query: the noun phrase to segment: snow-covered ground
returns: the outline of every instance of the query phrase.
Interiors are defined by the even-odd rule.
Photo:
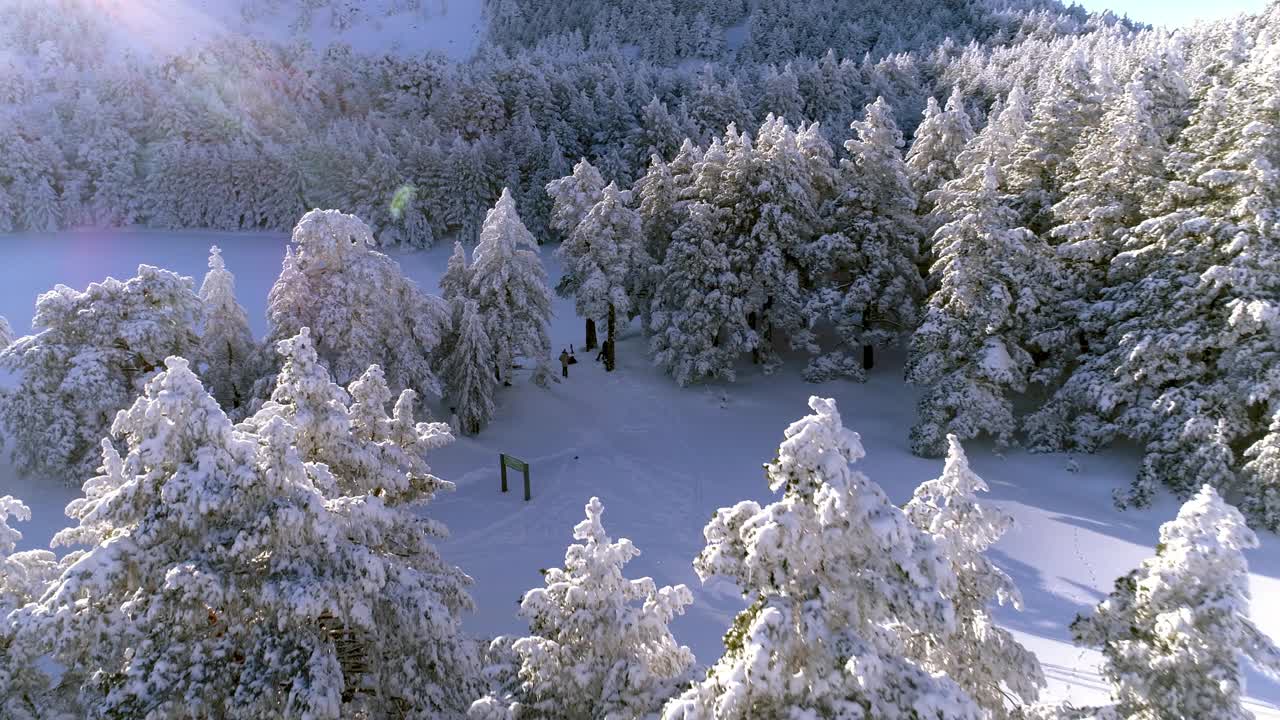
[[[901,382],[901,359],[885,358],[865,385],[842,382],[813,386],[799,379],[798,363],[768,378],[747,367],[737,383],[679,388],[648,365],[642,338],[632,329],[618,344],[618,371],[609,375],[583,351],[568,380],[545,391],[522,379],[499,395],[496,420],[476,438],[464,438],[433,456],[435,471],[458,484],[458,491],[437,501],[429,510],[454,532],[442,552],[474,577],[477,611],[465,621],[472,634],[487,635],[524,630],[515,613],[521,592],[540,583],[538,569],[558,565],[589,497],[596,494],[605,502],[605,524],[612,535],[630,537],[644,554],[628,567],[629,575],[650,574],[661,584],[684,582],[694,590],[695,604],[672,625],[677,638],[690,645],[705,664],[719,655],[721,634],[744,602],[728,584],[700,584],[689,563],[702,546],[701,529],[716,508],[744,499],[769,497],[761,465],[770,460],[787,424],[807,413],[806,400],[811,393],[837,398],[844,421],[862,435],[868,454],[862,468],[897,501],[905,501],[918,483],[940,474],[942,463],[911,457],[905,441],[917,394]],[[1025,598],[1024,612],[1002,611],[998,618],[1039,656],[1051,681],[1050,696],[1080,703],[1103,699],[1106,689],[1095,673],[1097,654],[1072,647],[1066,625],[1110,591],[1112,581],[1151,554],[1159,524],[1175,516],[1178,503],[1164,496],[1149,510],[1120,512],[1111,504],[1110,493],[1133,477],[1137,456],[1122,449],[1073,459],[1062,455],[996,454],[984,443],[971,443],[967,448],[973,466],[992,486],[991,496],[1020,522],[996,548],[995,560],[1018,581]],[[201,279],[210,243],[220,245],[256,334],[265,332],[264,303],[284,250],[284,235],[134,231],[95,232],[0,237],[0,310],[19,332],[29,326],[35,296],[58,282],[81,288],[108,275],[128,278],[140,262],[166,267]],[[25,526],[24,548],[42,546],[65,521],[60,509],[79,491],[41,478],[18,478],[10,465],[0,461],[0,494],[17,494],[31,505],[36,518]],[[1280,538],[1263,532],[1261,548],[1250,553],[1255,622],[1274,638],[1280,638],[1280,611],[1270,601],[1280,595]],[[406,272],[433,293],[451,248],[442,246],[427,252],[397,256]],[[499,493],[498,452],[512,454],[531,463],[533,502],[523,503],[517,482],[509,494]],[[1280,720],[1280,685],[1250,674],[1251,710],[1260,718]],[[581,324],[567,301],[557,299],[552,334],[554,351],[581,340]],[[558,271],[554,258],[544,250],[553,283]]]

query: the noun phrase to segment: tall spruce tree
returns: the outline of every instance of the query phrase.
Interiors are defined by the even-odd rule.
[[[643,283],[651,261],[644,251],[642,229],[638,213],[627,206],[616,185],[611,182],[557,252],[564,262],[566,276],[571,276],[577,313],[582,317],[604,322],[606,326],[605,370],[615,370],[618,318],[627,321],[637,314],[637,309],[642,303],[640,296],[647,291]]]
[[[1017,216],[1005,205],[999,193],[999,175],[994,165],[973,168],[962,182],[951,182],[946,216],[956,218],[937,230],[932,240],[937,259],[930,271],[937,288],[928,301],[923,322],[912,337],[907,368],[907,381],[925,388],[918,407],[918,419],[910,434],[913,453],[935,457],[945,452],[948,434],[967,439],[991,433],[1001,445],[1010,441],[1016,428],[1011,394],[1024,389],[1032,368],[1027,322],[1037,307],[1048,299],[1033,281],[1050,273],[1044,268],[1053,260],[1047,247],[1031,232],[1016,225]]]
[[[551,348],[547,327],[552,314],[550,293],[536,242],[521,221],[510,193],[505,188],[497,203],[487,214],[473,255],[469,297],[477,301],[487,336],[494,346],[495,378],[509,385],[513,365],[516,357],[523,357],[534,363],[534,381],[545,386],[551,376],[549,367]]]
[[[203,378],[213,396],[228,413],[235,413],[246,405],[251,397],[254,374],[254,365],[258,352],[249,327],[246,313],[235,297],[235,278],[226,267],[219,247],[210,248],[209,269],[200,288],[203,318],[200,346],[203,369]]]
[[[813,360],[804,372],[807,380],[819,382],[843,375],[861,381],[872,363],[873,348],[891,344],[917,325],[924,286],[917,269],[922,231],[915,215],[916,201],[901,154],[902,138],[883,97],[866,107],[865,119],[851,124],[856,136],[843,144],[849,156],[841,161],[840,192],[828,211],[828,232],[808,250],[810,261],[818,270],[808,309],[811,318],[824,318],[834,327],[838,340],[836,347]]]
[[[956,631],[941,642],[915,636],[907,640],[913,656],[932,671],[944,673],[956,682],[995,720],[1013,720],[1022,717],[1021,710],[1035,702],[1046,681],[1038,659],[992,618],[992,607],[996,603],[1022,609],[1022,597],[1012,579],[984,554],[1014,525],[1013,518],[994,504],[979,502],[976,493],[988,491],[986,483],[972,471],[959,440],[951,434],[942,476],[919,485],[904,509],[912,524],[935,538],[949,560],[958,580],[949,597],[955,609]]]

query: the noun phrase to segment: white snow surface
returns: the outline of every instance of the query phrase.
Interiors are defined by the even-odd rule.
[[[629,576],[651,575],[659,585],[686,583],[693,591],[694,604],[671,624],[677,640],[693,648],[701,666],[710,665],[721,653],[721,635],[745,602],[727,582],[700,583],[690,563],[704,545],[701,530],[716,509],[748,498],[763,502],[770,498],[761,464],[769,462],[788,424],[809,412],[805,401],[813,394],[836,398],[845,423],[861,434],[868,455],[859,466],[897,502],[905,502],[919,483],[939,476],[943,462],[910,456],[907,443],[917,392],[902,382],[901,358],[882,357],[865,385],[839,381],[814,386],[800,379],[798,359],[771,377],[744,366],[736,383],[710,383],[682,389],[650,365],[639,329],[623,330],[617,352],[618,372],[606,374],[591,352],[581,352],[568,380],[544,390],[529,382],[527,369],[517,374],[514,387],[499,389],[495,420],[476,437],[464,437],[431,456],[434,472],[459,486],[426,508],[453,531],[440,550],[475,579],[476,612],[463,620],[468,633],[485,636],[526,631],[516,612],[521,593],[542,584],[538,569],[559,566],[587,499],[598,495],[607,507],[610,534],[632,539],[642,554],[628,566]],[[1025,596],[1024,612],[1000,607],[995,617],[1040,658],[1050,682],[1048,696],[1080,704],[1105,701],[1107,688],[1095,672],[1100,655],[1071,646],[1068,624],[1103,598],[1115,580],[1152,554],[1160,524],[1175,517],[1179,502],[1163,494],[1150,509],[1118,511],[1111,502],[1111,490],[1126,487],[1137,468],[1137,455],[1124,447],[1088,456],[1036,455],[1017,450],[998,455],[984,442],[966,443],[972,468],[992,487],[988,497],[1014,516],[1018,524],[993,548],[992,557],[1016,582]],[[264,335],[266,294],[278,273],[287,238],[280,234],[110,230],[0,236],[0,311],[19,333],[28,331],[36,295],[61,282],[78,289],[107,276],[130,278],[140,262],[201,278],[211,244],[220,245],[255,334]],[[0,461],[0,495],[15,494],[32,508],[33,521],[15,524],[24,534],[18,549],[44,548],[54,533],[69,522],[61,510],[80,490],[55,479],[19,477],[6,457]],[[1280,538],[1263,531],[1260,548],[1249,553],[1254,622],[1273,638],[1280,639]],[[452,245],[441,243],[427,252],[394,255],[410,277],[434,294]],[[1280,685],[1250,670],[1248,708],[1263,720],[1280,720]],[[581,340],[582,321],[573,314],[572,300],[556,298],[551,333],[554,353]],[[533,501],[522,502],[518,474],[511,473],[512,493],[499,493],[498,452],[530,462]],[[552,284],[558,280],[559,264],[549,245],[540,249]]]

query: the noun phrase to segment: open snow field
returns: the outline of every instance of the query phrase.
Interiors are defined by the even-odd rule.
[[[761,465],[770,460],[787,424],[807,413],[806,400],[812,393],[836,398],[846,424],[861,434],[868,454],[861,468],[898,502],[904,502],[918,483],[939,475],[943,462],[910,456],[905,439],[914,414],[915,391],[902,382],[900,359],[884,358],[864,386],[844,381],[812,386],[799,379],[799,362],[768,378],[747,366],[735,384],[713,383],[682,389],[649,365],[642,336],[633,328],[618,343],[618,371],[609,375],[583,351],[568,380],[543,391],[519,376],[515,386],[499,392],[496,419],[476,438],[462,438],[430,459],[438,475],[458,483],[457,492],[438,499],[428,511],[453,530],[443,554],[473,576],[477,611],[465,620],[471,634],[488,635],[526,630],[515,614],[521,592],[542,583],[537,569],[558,565],[589,497],[597,494],[605,504],[605,524],[611,535],[631,537],[643,554],[628,567],[628,576],[652,575],[659,584],[687,583],[696,602],[672,629],[707,665],[720,655],[720,636],[744,602],[729,583],[700,584],[689,563],[702,547],[701,529],[716,508],[749,498],[769,499]],[[1018,583],[1024,595],[1025,611],[1001,610],[998,618],[1040,657],[1050,681],[1049,696],[1081,703],[1103,699],[1106,689],[1094,672],[1098,654],[1072,647],[1067,626],[1078,612],[1087,611],[1111,589],[1111,582],[1151,554],[1159,524],[1174,517],[1178,503],[1165,495],[1151,509],[1120,512],[1111,503],[1111,490],[1126,485],[1136,469],[1136,456],[1121,450],[1074,458],[1079,470],[1073,473],[1066,455],[994,454],[988,444],[974,442],[966,446],[974,468],[991,486],[990,498],[1011,512],[1020,523],[995,549],[995,559]],[[36,295],[59,282],[79,288],[107,276],[130,277],[141,262],[202,278],[209,245],[220,244],[255,333],[265,333],[264,305],[284,251],[284,235],[141,231],[98,231],[0,237],[0,311],[20,333],[29,326]],[[6,459],[0,462],[0,493],[21,496],[34,510],[21,548],[42,547],[66,520],[60,511],[79,490],[52,479],[18,477]],[[1263,532],[1262,547],[1250,554],[1254,621],[1273,638],[1280,638],[1280,538]],[[406,272],[433,293],[451,248],[443,244],[428,252],[396,255]],[[499,493],[498,452],[512,454],[531,463],[533,502],[522,503],[517,475],[511,494]],[[1260,718],[1280,720],[1280,686],[1252,673],[1249,678],[1250,709]],[[552,352],[581,340],[582,326],[569,301],[556,299]],[[547,247],[543,255],[554,284],[559,267]]]

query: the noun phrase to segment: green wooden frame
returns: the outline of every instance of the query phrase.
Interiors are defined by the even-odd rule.
[[[531,487],[528,463],[504,453],[500,453],[501,492],[508,492],[507,468],[523,472],[524,490],[524,499],[526,502],[531,500]]]

